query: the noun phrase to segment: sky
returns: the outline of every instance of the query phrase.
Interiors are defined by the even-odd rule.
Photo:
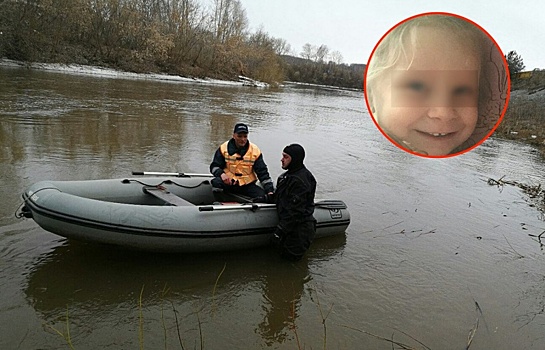
[[[545,26],[543,16],[545,12],[545,1],[537,0],[524,1],[506,0],[487,1],[483,0],[434,1],[414,0],[266,0],[240,0],[248,18],[250,30],[254,31],[262,26],[265,32],[274,37],[284,39],[290,44],[295,55],[299,55],[304,44],[308,43],[318,46],[324,44],[332,51],[338,51],[342,54],[344,63],[366,63],[373,49],[382,36],[390,29],[404,19],[421,13],[432,12],[447,12],[462,16],[478,24],[492,36],[504,54],[514,50],[521,56],[526,67],[524,70],[531,70],[536,68],[545,69]]]

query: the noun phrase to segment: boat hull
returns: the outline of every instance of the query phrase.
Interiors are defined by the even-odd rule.
[[[169,252],[207,252],[254,248],[267,245],[278,223],[275,204],[212,204],[214,200],[209,179],[197,178],[153,178],[96,180],[84,181],[44,181],[33,185],[23,193],[26,214],[45,230],[70,239],[114,245],[143,250]],[[345,232],[350,222],[350,214],[343,202],[330,200],[317,202],[314,215],[317,221],[316,239]],[[188,205],[172,206],[147,193],[142,188],[161,186],[167,191],[188,201]]]

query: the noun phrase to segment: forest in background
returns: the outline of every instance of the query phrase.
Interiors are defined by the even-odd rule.
[[[340,53],[329,49],[326,45],[304,45],[298,58],[284,39],[271,37],[263,28],[250,33],[246,13],[239,0],[4,0],[0,0],[0,57],[28,62],[60,63],[93,65],[140,73],[163,73],[190,77],[235,80],[241,75],[272,84],[279,83],[286,80],[351,88],[362,89],[364,64],[344,64]]]

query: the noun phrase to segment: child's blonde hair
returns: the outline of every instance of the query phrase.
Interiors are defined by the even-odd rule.
[[[368,63],[366,72],[364,88],[371,114],[376,120],[377,86],[385,74],[395,67],[400,62],[409,62],[408,69],[416,52],[410,48],[415,47],[418,40],[416,29],[424,27],[438,28],[447,30],[458,39],[468,45],[469,49],[478,56],[480,61],[479,82],[479,116],[475,131],[471,137],[462,145],[456,149],[453,153],[472,146],[486,136],[492,129],[499,118],[506,103],[507,85],[507,70],[503,56],[494,43],[484,32],[481,28],[467,20],[457,16],[446,14],[431,13],[412,18],[400,24],[393,29],[380,41]]]
[[[366,76],[366,88],[369,93],[371,107],[374,106],[374,95],[377,82],[384,74],[394,67],[401,61],[409,62],[408,68],[414,57],[415,53],[411,48],[415,47],[418,40],[416,33],[416,29],[423,27],[433,27],[447,30],[472,48],[474,53],[478,53],[481,47],[484,34],[472,24],[465,20],[454,16],[435,14],[430,14],[413,18],[402,23],[396,27],[384,37],[377,47],[368,65]]]

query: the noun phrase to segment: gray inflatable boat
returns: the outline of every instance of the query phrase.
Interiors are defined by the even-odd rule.
[[[212,177],[199,174],[190,175],[179,174],[175,176],[150,176],[133,178],[78,181],[41,181],[29,187],[23,194],[24,205],[19,215],[32,219],[45,230],[70,239],[116,245],[150,251],[179,252],[201,252],[245,249],[267,245],[278,222],[275,204],[243,202],[240,197],[223,203],[215,202],[210,182]],[[337,200],[316,200],[314,216],[317,221],[316,238],[344,233],[350,222],[350,215],[344,202]]]

